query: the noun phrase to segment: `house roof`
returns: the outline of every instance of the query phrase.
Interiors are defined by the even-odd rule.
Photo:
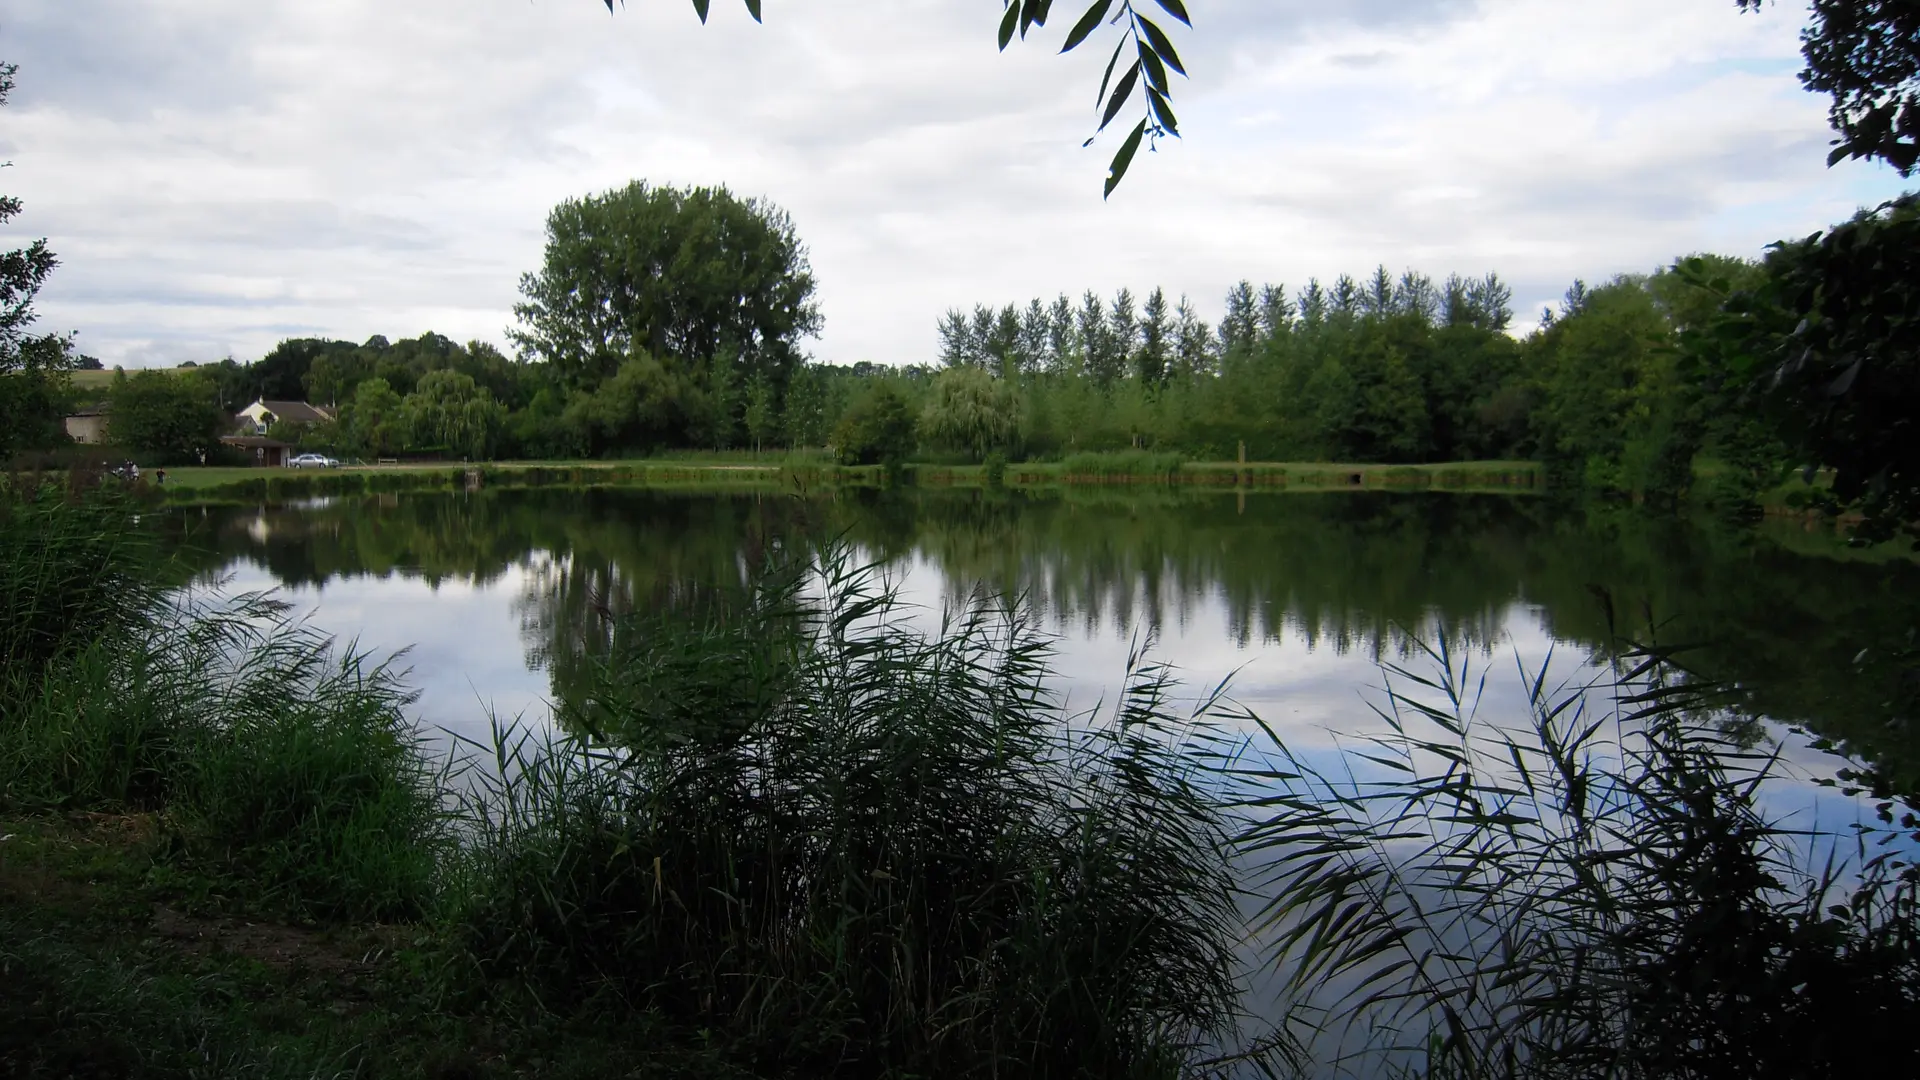
[[[280,421],[296,423],[319,423],[331,419],[331,415],[325,410],[305,402],[289,401],[273,401],[261,400],[256,403]]]
[[[219,441],[223,444],[246,449],[292,449],[292,444],[282,441],[260,436],[245,436],[231,435],[220,437]]]
[[[110,402],[102,402],[85,406],[66,415],[70,417],[89,417],[110,415],[111,409]]]

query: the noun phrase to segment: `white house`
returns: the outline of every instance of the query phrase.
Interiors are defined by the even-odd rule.
[[[80,409],[64,418],[64,430],[74,441],[81,444],[96,445],[106,442],[110,408],[104,403]]]
[[[251,428],[253,434],[263,437],[274,422],[286,422],[300,424],[316,424],[333,420],[333,415],[330,410],[303,402],[257,400],[236,414],[236,419]]]

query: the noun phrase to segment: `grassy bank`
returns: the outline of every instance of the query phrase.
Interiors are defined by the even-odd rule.
[[[737,488],[768,490],[876,486],[890,483],[888,471],[878,466],[844,467],[810,458],[755,458],[749,455],[706,455],[624,462],[523,462],[357,467],[318,471],[185,467],[167,470],[164,492],[171,501],[281,501],[325,496],[425,490],[458,490],[470,487],[607,486]],[[1525,462],[1487,462],[1413,466],[1353,465],[1312,463],[1195,463],[1153,454],[1081,455],[1058,462],[981,465],[908,464],[893,480],[941,486],[1003,486],[1016,489],[1079,486],[1174,485],[1267,490],[1441,490],[1471,492],[1537,491],[1541,483],[1537,465]]]
[[[1387,667],[1386,730],[1350,754],[1291,756],[1274,731],[1214,700],[1179,706],[1169,671],[1137,656],[1108,706],[1074,714],[1057,697],[1047,643],[1024,606],[981,596],[928,633],[844,551],[790,551],[735,588],[678,591],[647,615],[605,621],[550,736],[499,730],[464,776],[425,755],[393,672],[299,624],[266,598],[167,594],[126,492],[76,481],[0,493],[0,838],[0,1071],[19,1076],[550,1076],[1163,1077],[1241,1075],[1347,1054],[1355,1075],[1602,1077],[1847,1076],[1920,1067],[1920,901],[1907,855],[1920,821],[1894,818],[1814,844],[1765,819],[1755,793],[1777,763],[1663,652],[1627,651],[1590,681],[1557,689],[1538,671],[1520,698],[1481,697],[1477,660],[1433,652],[1430,671]],[[1847,861],[1855,839],[1883,858]]]
[[[1071,723],[1045,687],[1044,649],[1016,612],[981,603],[940,636],[907,631],[861,569],[834,558],[773,566],[745,592],[614,629],[586,697],[571,703],[552,739],[500,735],[469,784],[433,767],[404,711],[408,698],[388,670],[329,642],[262,597],[182,599],[148,584],[150,548],[124,544],[136,506],[115,486],[80,492],[43,485],[0,516],[0,622],[13,653],[0,722],[0,867],[0,1017],[26,1037],[4,1048],[15,1075],[196,1075],[216,1039],[224,1074],[414,1076],[456,1050],[462,1075],[567,1075],[1170,1076],[1232,1038],[1238,984],[1224,810],[1194,786],[1212,742],[1164,704],[1165,679],[1143,669],[1115,711]],[[89,559],[137,586],[87,592],[58,612],[43,601]],[[277,1036],[312,1010],[326,1013],[297,1040]],[[79,613],[91,631],[56,634]],[[802,598],[820,573],[825,599]],[[122,1009],[146,1019],[116,1027]]]

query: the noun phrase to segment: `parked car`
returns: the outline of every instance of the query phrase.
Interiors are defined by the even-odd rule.
[[[288,462],[288,468],[336,468],[340,464],[337,460],[318,453],[306,453],[291,458]]]

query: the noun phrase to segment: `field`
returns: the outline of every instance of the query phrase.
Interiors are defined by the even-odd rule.
[[[85,370],[75,371],[70,374],[71,383],[76,390],[87,391],[101,391],[110,386],[117,372],[111,369],[104,370]],[[192,369],[178,368],[160,368],[156,369],[129,369],[129,374],[136,370],[151,370],[177,374]]]

